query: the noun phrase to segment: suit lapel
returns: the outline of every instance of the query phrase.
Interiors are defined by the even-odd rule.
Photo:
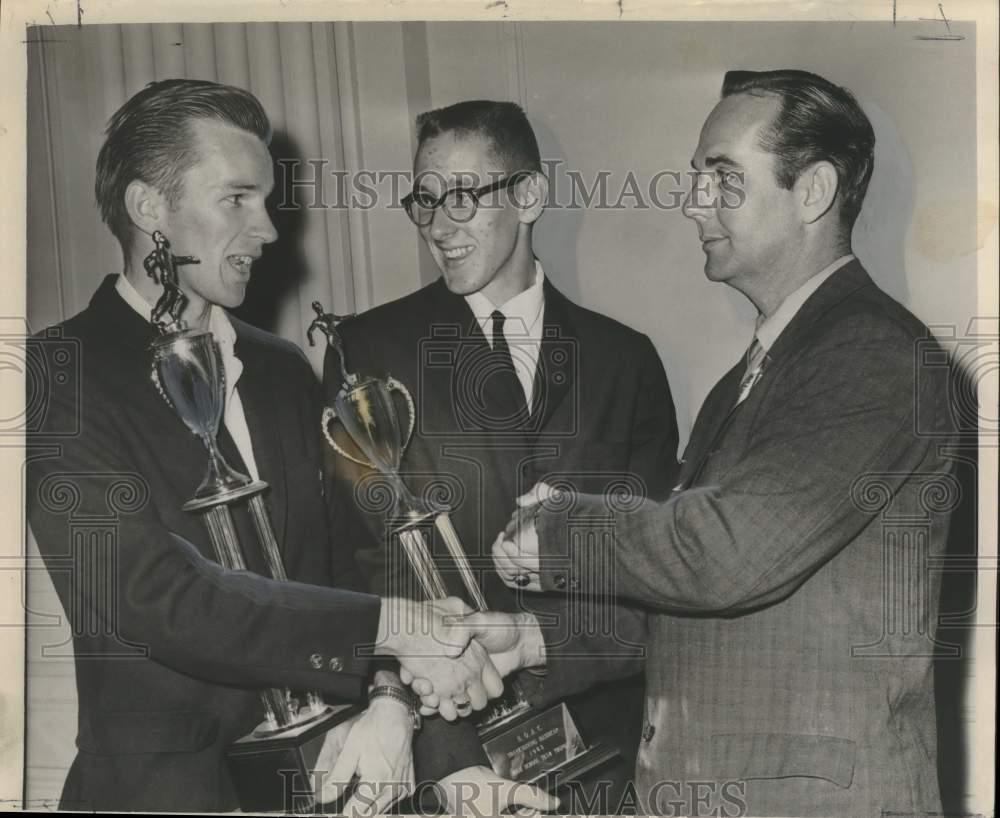
[[[723,377],[706,399],[699,414],[683,459],[676,489],[684,490],[690,487],[696,480],[708,457],[715,447],[736,407],[736,402],[739,395],[739,387],[745,367],[745,360],[741,357],[740,361]]]
[[[540,431],[545,428],[555,411],[574,387],[578,361],[569,346],[575,342],[578,336],[570,314],[570,302],[545,278],[545,299],[542,339],[535,379],[530,427]]]
[[[199,438],[189,432],[175,412],[158,393],[151,378],[151,357],[149,346],[156,336],[153,327],[126,304],[115,288],[116,276],[110,274],[102,283],[90,303],[95,317],[95,329],[119,350],[121,365],[136,372],[128,382],[136,384],[135,393],[128,396],[126,407],[138,425],[169,431],[171,450],[161,452],[161,464],[180,497],[190,498],[205,472],[207,453]],[[274,391],[266,363],[255,343],[238,320],[231,319],[237,332],[236,349],[244,368],[237,385],[250,433],[254,456],[262,479],[269,483],[268,504],[274,530],[280,544],[284,541],[287,495],[283,424],[290,421],[279,417],[273,397]]]
[[[477,463],[477,479],[498,481],[513,501],[516,482],[516,468],[511,464],[517,462],[519,452],[523,452],[524,438],[519,430],[494,431],[481,413],[492,411],[488,405],[474,406],[472,402],[486,402],[488,395],[475,393],[478,387],[470,376],[477,360],[481,361],[491,351],[488,342],[465,299],[449,291],[441,278],[433,286],[430,331],[440,342],[440,351],[449,350],[450,366],[428,366],[425,360],[420,361],[420,388],[426,391],[426,406],[436,407],[444,415],[430,425],[444,435],[443,439],[425,439],[432,470],[440,468],[440,462],[458,463],[463,460]],[[479,532],[480,520],[474,522],[470,519],[468,524],[484,536],[489,532]],[[445,447],[441,442],[444,438],[449,442]]]
[[[94,328],[97,333],[118,348],[127,361],[133,364],[143,363],[147,366],[150,359],[149,346],[156,336],[155,331],[151,324],[130,307],[118,293],[116,287],[117,275],[107,275],[92,298],[89,307],[94,317]]]
[[[186,500],[193,494],[204,475],[207,462],[207,453],[200,439],[190,431],[154,385],[150,345],[157,336],[154,328],[122,299],[116,289],[116,275],[109,275],[104,280],[91,300],[88,312],[92,314],[94,333],[114,351],[116,365],[121,373],[121,384],[127,384],[128,394],[122,395],[122,408],[137,428],[150,430],[151,456],[157,460],[163,473],[180,497]],[[170,441],[170,449],[156,448],[155,441],[160,438]]]
[[[501,391],[491,382],[497,380],[481,377],[487,370],[492,350],[475,316],[463,297],[449,292],[442,278],[434,285],[433,298],[434,306],[431,331],[437,339],[444,342],[452,351],[452,365],[448,367],[429,367],[421,360],[423,389],[446,390],[436,393],[449,395],[453,416],[454,428],[464,434],[502,435],[507,439],[520,436],[520,429],[505,424],[502,430],[498,430],[495,422],[491,423],[491,418],[512,418],[516,411],[515,396]]]
[[[778,365],[790,353],[802,348],[804,341],[812,334],[823,315],[857,291],[866,287],[874,287],[874,283],[856,258],[832,274],[807,300],[774,342],[767,355],[767,367],[761,377],[766,377],[767,369]]]
[[[744,402],[748,403],[761,394],[767,378],[788,355],[801,348],[823,314],[860,289],[874,284],[859,262],[855,259],[833,274],[807,300],[768,350],[760,378]],[[682,466],[678,487],[684,490],[697,481],[700,472],[737,408],[740,381],[745,370],[746,362],[742,357],[713,389],[699,413]]]

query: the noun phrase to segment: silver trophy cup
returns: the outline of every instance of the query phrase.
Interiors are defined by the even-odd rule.
[[[481,610],[487,609],[485,599],[468,563],[466,555],[446,509],[430,506],[412,494],[399,475],[402,455],[412,436],[415,424],[415,409],[412,396],[404,385],[392,377],[382,380],[371,377],[359,379],[355,376],[355,385],[341,389],[334,400],[334,406],[325,408],[322,421],[323,431],[330,446],[340,455],[356,463],[376,470],[387,480],[392,490],[394,506],[389,518],[394,521],[390,533],[398,538],[424,592],[429,599],[439,599],[449,595],[434,561],[423,530],[432,522],[453,560],[474,605]],[[330,430],[334,420],[339,420],[366,460],[352,454],[339,445]],[[402,395],[408,409],[407,432],[403,439],[392,393]]]

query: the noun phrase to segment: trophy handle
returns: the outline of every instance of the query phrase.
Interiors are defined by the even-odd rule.
[[[330,407],[326,407],[323,413],[321,423],[324,436],[331,447],[340,455],[355,463],[371,469],[377,468],[374,464],[356,457],[344,450],[334,439],[329,430],[329,426],[332,421],[337,420],[336,412]]]
[[[415,405],[410,392],[405,385],[391,376],[388,376],[385,382],[386,388],[390,391],[397,391],[403,396],[407,404],[408,410],[408,429],[405,439],[402,444],[402,449],[405,450],[410,442],[415,426]]]
[[[175,407],[163,386],[158,373],[155,357],[151,363],[150,377],[158,393],[170,408],[172,410],[176,411]]]

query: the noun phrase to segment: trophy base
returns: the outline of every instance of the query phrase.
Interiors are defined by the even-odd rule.
[[[239,499],[257,494],[269,486],[266,482],[257,480],[240,486],[236,486],[222,491],[217,491],[201,496],[197,495],[182,505],[182,511],[197,511],[232,502]]]
[[[324,712],[288,727],[272,730],[259,728],[233,743],[226,751],[228,765],[240,809],[245,812],[315,813],[318,806],[313,791],[313,772],[327,732],[337,725],[361,712],[361,705],[340,705],[326,708]]]
[[[569,783],[620,755],[616,748],[599,743],[587,746],[566,705],[561,703],[542,710],[529,707],[520,707],[512,714],[480,727],[480,738],[491,765],[497,774],[509,779],[539,785],[551,791],[563,784]]]

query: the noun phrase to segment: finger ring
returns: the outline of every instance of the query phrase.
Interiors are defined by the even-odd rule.
[[[514,577],[514,582],[518,587],[523,588],[529,585],[531,581],[530,577],[525,574],[519,574]]]

